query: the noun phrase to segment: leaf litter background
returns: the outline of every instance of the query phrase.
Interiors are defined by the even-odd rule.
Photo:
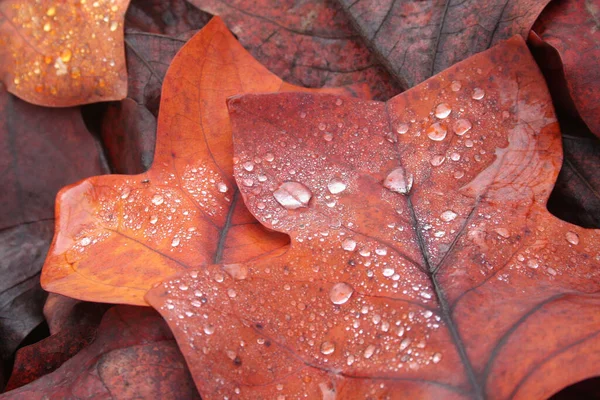
[[[590,2],[553,2],[536,18],[543,7],[531,9],[531,16],[513,21],[511,8],[526,7],[515,2],[501,10],[485,13],[489,21],[476,21],[470,12],[461,12],[450,3],[432,5],[430,10],[396,10],[394,4],[380,13],[369,16],[352,10],[370,5],[359,2],[348,11],[350,4],[326,2],[288,3],[284,13],[260,4],[226,3],[191,1],[133,1],[125,16],[125,52],[127,64],[128,97],[118,102],[59,110],[31,106],[5,92],[2,110],[3,161],[6,215],[2,220],[3,254],[2,270],[5,286],[0,292],[3,316],[0,327],[2,333],[3,383],[10,379],[8,389],[16,388],[48,373],[48,380],[40,379],[26,392],[28,397],[40,395],[54,386],[50,372],[65,363],[62,374],[72,367],[79,372],[87,354],[110,351],[126,346],[120,362],[124,371],[132,371],[131,362],[154,355],[143,351],[143,346],[157,339],[141,337],[142,351],[126,352],[135,342],[118,343],[124,335],[114,333],[104,337],[100,318],[107,307],[75,302],[58,295],[50,295],[43,315],[42,308],[46,295],[39,287],[39,273],[52,233],[54,195],[61,187],[85,177],[108,172],[133,174],[145,171],[152,163],[161,90],[167,68],[176,53],[194,33],[208,22],[212,14],[218,14],[251,54],[277,75],[291,83],[314,87],[365,83],[374,99],[385,100],[431,75],[515,33],[527,36],[530,25],[529,46],[548,80],[561,126],[565,160],[547,208],[561,219],[589,228],[598,228],[600,200],[597,170],[600,165],[596,118],[598,85],[595,77],[598,51],[597,6]],[[411,16],[428,17],[437,33],[436,47],[442,50],[422,68],[420,62],[398,61],[394,52],[386,52],[376,38],[406,38],[407,23],[390,22]],[[453,33],[452,27],[436,22],[435,17],[445,21],[463,21],[469,27],[494,32],[476,45],[462,46],[470,40]],[[118,307],[102,321],[109,327],[116,324],[114,316],[129,315],[129,319],[154,318],[150,310]],[[141,371],[143,383],[134,376],[115,383],[118,392],[126,396],[125,385],[134,385],[156,395],[166,388],[146,386],[149,378]],[[172,360],[181,371],[185,364],[177,348],[172,345],[156,351],[154,356]],[[174,378],[181,397],[191,397],[189,376],[184,372]],[[395,48],[410,54],[419,54],[411,49],[430,46],[414,39],[408,44],[394,43]],[[589,396],[594,394],[584,383],[574,388]],[[15,350],[20,347],[14,371],[11,377],[11,366]],[[476,37],[478,33],[459,27],[459,32]],[[566,23],[560,18],[579,18],[578,23]],[[102,382],[112,382],[109,373],[100,377]],[[461,18],[447,18],[450,12],[458,12]],[[108,341],[108,348],[102,349],[101,340]],[[453,46],[462,49],[463,53],[452,52]],[[77,104],[92,102],[83,97]],[[28,346],[48,334],[48,338]],[[164,341],[173,339],[165,332]],[[466,11],[475,9],[463,4]],[[407,79],[410,74],[421,78]],[[587,63],[593,67],[580,68]]]

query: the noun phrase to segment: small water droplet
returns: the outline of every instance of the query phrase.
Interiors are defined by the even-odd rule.
[[[327,186],[329,191],[333,194],[337,194],[342,192],[346,189],[347,185],[339,178],[335,177],[329,182]]]
[[[235,298],[237,294],[236,293],[234,289],[233,288],[229,288],[227,291],[227,293],[228,297],[233,298]]]
[[[393,275],[394,275],[395,271],[394,268],[390,267],[385,267],[382,272],[385,277],[389,277]]]
[[[387,249],[385,248],[377,248],[375,251],[376,254],[382,256],[388,255],[387,254]]]
[[[110,25],[110,31],[116,31],[119,25],[117,21],[112,21]]]
[[[217,185],[219,192],[223,193],[227,192],[228,188],[226,184],[223,182],[219,182]]]
[[[468,139],[465,142],[465,147],[470,148],[472,148],[474,144],[474,142],[472,140]]]
[[[327,355],[332,354],[335,350],[335,346],[332,342],[326,341],[322,343],[320,347],[320,350],[322,354]]]
[[[396,130],[398,134],[405,134],[409,129],[409,125],[405,123],[401,123],[397,126]]]
[[[431,140],[436,141],[441,141],[445,139],[447,135],[447,129],[445,125],[441,123],[434,123],[429,127],[427,131],[427,135]]]
[[[371,344],[372,345],[367,346],[367,348],[365,349],[363,354],[364,358],[368,359],[372,357],[376,349],[376,347],[375,346]]]
[[[335,104],[339,106],[343,104],[343,100],[339,98],[337,98],[335,102]]]
[[[383,182],[383,186],[391,191],[396,192],[401,194],[405,194],[409,193],[412,187],[413,181],[413,175],[407,175],[403,167],[399,167],[390,172]]]
[[[271,162],[274,160],[274,155],[271,153],[267,153],[264,158],[266,161]]]
[[[458,92],[461,89],[462,85],[460,81],[453,81],[450,86],[452,91],[454,92]]]
[[[252,162],[248,161],[244,163],[243,166],[245,170],[250,172],[251,171],[254,169],[254,164]]]
[[[460,153],[454,152],[450,155],[450,159],[453,161],[459,161],[461,157]]]
[[[254,181],[252,179],[248,178],[242,180],[243,185],[247,187],[252,187],[254,185]]]
[[[436,364],[440,362],[442,358],[442,354],[440,353],[435,353],[432,357],[432,361],[435,365]]]
[[[402,340],[400,344],[400,351],[404,350],[405,349],[409,346],[412,341],[410,338],[406,338]],[[402,330],[404,331],[403,327]]]
[[[204,329],[204,333],[208,335],[212,335],[215,331],[215,329],[214,325],[210,324],[205,326],[204,325],[203,331]]]
[[[172,241],[171,246],[173,247],[177,247],[180,243],[180,238],[174,238]]]
[[[329,297],[332,303],[338,305],[344,304],[349,300],[353,293],[353,288],[349,284],[342,282],[334,284],[329,293]]]
[[[508,238],[510,237],[510,233],[509,233],[508,229],[504,228],[496,228],[495,231],[498,235],[504,238]]]
[[[332,141],[333,137],[333,134],[332,134],[328,132],[323,135],[323,139],[328,142]]]
[[[480,100],[484,98],[485,94],[485,93],[483,89],[477,87],[477,88],[474,89],[472,94],[472,98],[476,100]]]
[[[456,171],[455,171],[453,175],[455,177],[453,178],[459,179],[463,177],[464,175],[464,171],[460,170]]]
[[[296,182],[284,182],[273,194],[278,203],[287,209],[297,209],[303,207],[307,207],[313,193],[303,184]]]
[[[574,232],[570,231],[566,233],[566,240],[573,245],[578,245],[579,243],[579,236]]]
[[[322,131],[326,129],[326,124],[324,123],[319,123],[318,125],[318,129]]]
[[[348,366],[352,365],[355,361],[355,357],[352,355],[351,355],[347,357],[347,364]]]
[[[357,244],[355,240],[348,238],[342,242],[342,248],[347,251],[354,251],[356,247]]]
[[[434,155],[431,159],[430,161],[431,165],[435,167],[439,166],[443,164],[445,160],[445,157],[441,155]]]
[[[179,289],[183,291],[187,291],[189,288],[189,286],[185,284],[180,284],[179,287]]]
[[[457,217],[457,214],[451,210],[446,210],[448,211],[444,211],[440,216],[440,218],[442,221],[449,222],[453,220]]]
[[[440,103],[440,104],[436,106],[435,112],[435,116],[440,119],[444,119],[448,117],[450,114],[452,110],[450,106],[446,103]]]
[[[164,203],[164,198],[160,195],[154,195],[151,201],[154,205],[160,205]]]
[[[89,246],[87,245],[91,244],[91,239],[87,237],[85,237],[81,239],[80,244],[83,246]]]
[[[158,217],[156,215],[152,215],[149,222],[154,225],[158,221]]]
[[[456,135],[462,136],[472,128],[472,123],[467,119],[459,119],[454,123],[453,128],[454,131]]]

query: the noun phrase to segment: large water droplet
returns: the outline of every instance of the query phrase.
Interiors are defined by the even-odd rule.
[[[485,94],[484,90],[480,88],[476,88],[473,90],[472,97],[472,98],[476,100],[480,100],[484,98]]]
[[[335,284],[331,289],[329,295],[330,299],[333,304],[340,305],[345,303],[349,300],[353,293],[353,288],[349,284],[342,282]]]
[[[303,184],[296,182],[284,182],[273,194],[278,203],[287,209],[297,209],[303,207],[307,207],[313,193]]]
[[[440,216],[441,219],[446,222],[449,222],[453,220],[457,217],[457,214],[454,212],[450,210],[446,210],[448,211],[444,211]]]
[[[427,136],[432,140],[437,141],[441,141],[445,139],[447,134],[447,129],[445,125],[441,123],[434,123],[428,128],[427,132]]]
[[[320,347],[320,350],[322,354],[327,355],[332,354],[335,350],[335,346],[332,342],[326,341],[322,343]]]
[[[328,184],[328,190],[333,194],[337,194],[342,192],[346,189],[347,185],[341,179],[337,178],[333,178]]]
[[[566,240],[570,243],[574,245],[578,245],[579,243],[579,236],[574,232],[570,231],[566,233]]]
[[[464,135],[467,132],[472,128],[472,126],[471,122],[467,119],[459,119],[454,123],[453,128],[455,133],[460,136]]]
[[[399,167],[390,172],[383,182],[383,186],[391,191],[396,192],[401,194],[405,194],[409,193],[412,187],[413,181],[413,175],[407,174],[403,167]]]
[[[435,116],[440,119],[444,119],[448,117],[450,114],[452,110],[450,106],[446,103],[442,103],[438,105],[437,104],[435,111]]]

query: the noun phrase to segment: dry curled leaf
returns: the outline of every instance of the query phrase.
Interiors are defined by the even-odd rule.
[[[84,1],[77,0],[57,1],[45,0],[37,1],[15,0],[5,0],[0,3],[0,77],[10,92],[31,103],[54,107],[63,107],[124,98],[127,92],[127,80],[123,42],[123,21],[129,0],[106,0]]]
[[[400,92],[400,88],[354,32],[347,17],[334,0],[292,0],[278,1],[276,7],[269,1],[264,0],[251,2],[240,0],[225,1],[213,0],[187,0],[207,13],[220,16],[238,38],[243,46],[262,64],[286,81],[308,87],[341,86],[362,82],[368,84],[375,98],[385,100]]]
[[[183,358],[167,326],[153,310],[147,308],[118,306],[106,312],[98,329],[94,341],[55,371],[38,379],[27,385],[6,393],[0,397],[4,400],[17,399],[48,399],[117,398],[121,399],[142,398],[165,399],[200,399]]]
[[[558,53],[561,59],[568,91],[579,114],[594,134],[600,137],[600,70],[598,66],[600,59],[600,3],[590,0],[567,0],[551,2],[541,14],[532,29],[546,43],[554,48]]]
[[[338,0],[369,45],[404,88],[409,88],[464,59],[516,34],[520,34],[526,39],[532,25],[549,0],[498,0],[484,1],[476,0],[396,1],[358,0]]]
[[[421,398],[530,399],[545,398],[569,384],[597,374],[600,363],[600,233],[560,221],[547,211],[546,204],[562,159],[560,134],[547,88],[522,38],[518,36],[447,70],[385,103],[302,93],[242,95],[229,101],[236,155],[235,176],[247,207],[263,225],[291,236],[291,246],[284,254],[235,265],[214,265],[204,270],[183,273],[150,290],[145,298],[165,317],[174,333],[201,394],[209,398],[235,397],[246,398]]]
[[[143,296],[150,287],[177,272],[217,262],[241,262],[284,247],[288,241],[285,236],[266,231],[248,212],[239,196],[232,174],[232,140],[225,100],[229,96],[243,92],[308,90],[287,84],[260,65],[242,48],[219,18],[215,18],[183,47],[171,64],[163,86],[161,111],[158,123],[157,145],[153,166],[147,173],[134,176],[108,176],[91,178],[61,191],[57,200],[58,214],[55,237],[43,270],[41,281],[46,290],[83,300],[146,305]],[[368,94],[362,85],[353,88],[325,89],[321,91],[342,94]]]

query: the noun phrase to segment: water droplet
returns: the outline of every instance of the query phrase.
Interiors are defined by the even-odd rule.
[[[376,347],[375,346],[371,344],[365,349],[363,354],[364,358],[368,359],[372,357],[376,349]]]
[[[87,237],[85,237],[81,239],[80,244],[83,246],[89,246],[87,245],[91,244],[91,239]]]
[[[227,192],[228,188],[226,184],[223,182],[219,182],[217,185],[219,192],[223,193]]]
[[[352,365],[355,361],[355,357],[352,355],[351,355],[347,357],[347,364],[348,366]]]
[[[251,179],[247,178],[242,180],[243,185],[247,187],[252,187],[254,183],[255,182]]]
[[[442,103],[438,105],[437,104],[435,111],[435,116],[440,119],[444,119],[448,117],[450,114],[452,110],[448,104],[446,103]]]
[[[227,291],[228,297],[233,298],[235,298],[237,294],[236,293],[234,289],[233,288],[229,288]]]
[[[320,350],[322,354],[327,355],[332,354],[335,350],[335,346],[332,342],[326,341],[322,343],[320,347]]]
[[[323,139],[328,142],[332,141],[333,137],[334,136],[330,133],[328,132],[323,135]]]
[[[158,217],[156,215],[152,215],[149,222],[154,225],[158,221]]]
[[[459,161],[461,157],[462,156],[458,153],[454,152],[450,155],[450,159],[453,161]]]
[[[462,136],[472,128],[472,123],[467,119],[459,119],[454,123],[453,128],[453,129],[456,134],[457,135]]]
[[[319,123],[318,125],[318,129],[322,131],[326,129],[326,124],[324,123]]]
[[[427,136],[432,140],[437,141],[441,141],[445,139],[447,134],[447,129],[445,125],[441,123],[434,123],[428,128],[427,132]]]
[[[570,231],[566,233],[566,240],[573,245],[578,245],[579,243],[579,236],[574,232]]]
[[[536,260],[531,259],[527,261],[527,266],[533,269],[537,269],[539,266],[539,265]]]
[[[432,362],[436,364],[440,362],[442,358],[442,354],[440,353],[435,353],[432,357]]]
[[[382,256],[388,255],[387,254],[387,249],[385,248],[377,248],[375,251],[376,254]]]
[[[179,289],[183,291],[187,291],[189,288],[189,286],[185,284],[180,284],[179,287]]]
[[[450,210],[446,210],[448,211],[444,211],[440,216],[440,220],[441,219],[446,222],[449,222],[453,220],[457,217],[457,214],[454,212]]]
[[[459,179],[463,177],[464,175],[464,171],[460,170],[456,171],[455,171],[453,175],[455,177],[453,178]]]
[[[461,82],[457,81],[453,81],[450,86],[452,91],[457,92],[460,90],[462,86]]]
[[[405,194],[409,193],[412,187],[413,181],[413,175],[407,175],[403,167],[399,167],[390,172],[383,182],[383,186],[391,191],[396,192],[401,194]]]
[[[266,161],[271,162],[274,160],[274,155],[271,153],[267,153],[264,158]]]
[[[49,8],[48,9],[46,13],[47,16],[51,17],[55,15],[56,13],[56,8],[53,6]]]
[[[476,88],[473,90],[472,97],[472,98],[476,100],[480,100],[484,98],[485,94],[484,90],[480,88]]]
[[[51,24],[48,22],[44,24],[43,29],[45,32],[49,32],[51,29]]]
[[[472,148],[474,144],[474,142],[472,140],[468,139],[465,142],[465,147],[470,148]]]
[[[395,271],[394,268],[389,267],[385,267],[382,272],[385,277],[389,277],[393,275],[394,275]]]
[[[110,31],[116,31],[119,25],[117,21],[112,21],[110,25]]]
[[[245,170],[250,172],[251,171],[254,169],[254,164],[252,162],[248,161],[244,163],[243,166]]]
[[[332,303],[338,305],[344,304],[349,300],[353,293],[353,288],[349,284],[342,282],[334,284],[329,293],[329,297]]]
[[[208,335],[212,335],[215,331],[215,329],[214,325],[210,324],[205,326],[204,325],[203,331],[204,329],[204,333]]]
[[[278,203],[287,209],[297,209],[303,207],[307,207],[313,193],[303,184],[296,182],[284,182],[273,194]]]
[[[171,246],[173,247],[177,247],[180,243],[180,238],[174,238],[172,241]]]
[[[441,155],[434,155],[430,161],[431,165],[435,167],[442,165],[445,160],[445,157]]]
[[[65,63],[68,63],[71,59],[72,55],[72,51],[71,50],[67,48],[62,51],[60,56],[61,60]]]
[[[228,265],[223,265],[223,270],[234,279],[239,280],[245,280],[248,274],[247,268],[244,265],[240,264],[226,264]]]
[[[164,198],[160,195],[156,195],[152,198],[151,202],[155,205],[160,205],[164,203]]]
[[[401,123],[397,126],[396,130],[398,134],[405,134],[407,131],[408,133],[409,125],[405,123]]]
[[[400,351],[401,351],[405,349],[409,346],[412,341],[410,338],[406,338],[402,340],[400,344]],[[402,330],[404,330],[403,327]]]
[[[332,178],[327,185],[327,190],[328,188],[332,195],[333,194],[337,194],[342,192],[346,189],[347,185],[339,178]]]
[[[508,238],[510,237],[510,233],[509,233],[508,229],[504,228],[496,228],[495,231],[498,235],[504,238]]]
[[[347,251],[354,251],[356,247],[357,244],[355,240],[347,238],[342,243],[342,248]]]
[[[343,104],[343,103],[342,99],[338,98],[337,98],[335,102],[335,104],[339,106]]]

